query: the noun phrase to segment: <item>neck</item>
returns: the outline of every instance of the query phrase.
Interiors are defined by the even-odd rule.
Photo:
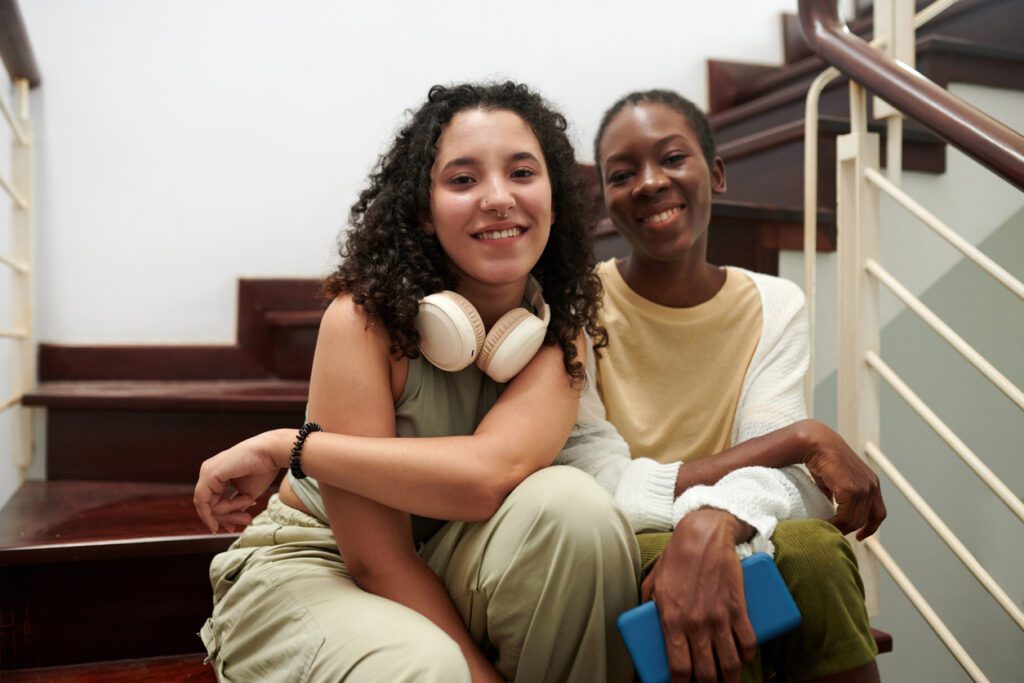
[[[707,262],[704,254],[688,254],[682,259],[668,262],[651,260],[632,252],[628,256],[617,261],[618,270],[630,289],[646,299],[662,306],[678,308],[688,308],[704,303],[714,297],[725,283],[725,270]]]
[[[500,317],[509,311],[521,306],[526,286],[526,278],[515,282],[497,285],[480,283],[463,276],[455,290],[470,302],[480,315],[486,330],[489,330]]]

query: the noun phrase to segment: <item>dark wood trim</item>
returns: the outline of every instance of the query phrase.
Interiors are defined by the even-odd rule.
[[[803,121],[794,121],[758,133],[724,143],[718,149],[719,156],[726,162],[749,156],[780,145],[796,141],[802,141],[805,135],[805,126]],[[849,121],[838,117],[823,116],[819,118],[819,134],[831,136],[849,133]],[[944,145],[941,140],[926,131],[907,129],[904,133],[905,144],[940,148]],[[927,171],[938,173],[944,172],[944,166],[920,168],[912,167],[907,164],[913,157],[907,157],[904,162],[904,167],[912,170]],[[885,134],[885,126],[881,123],[873,123],[868,127],[870,131],[880,133],[884,142]]]
[[[839,13],[837,0],[799,0],[801,23],[806,39],[813,49],[828,62],[911,117],[923,123],[941,137],[1024,191],[1024,137],[938,86],[918,72],[906,68],[849,32]]]
[[[782,28],[784,63],[791,64],[800,60],[812,54],[804,41],[800,26],[798,15],[791,13],[783,13],[781,17]]]
[[[306,379],[318,322],[328,302],[321,291],[321,281],[314,278],[268,278],[239,280],[237,310],[238,340],[236,344],[208,345],[75,345],[39,344],[39,378],[41,382],[64,381],[161,381],[246,380],[265,379],[280,376],[292,379]],[[289,330],[297,330],[302,337],[307,328],[312,330],[312,343],[304,337],[299,344],[289,337]],[[286,359],[279,358],[282,347],[290,356]],[[296,352],[304,357],[295,358]]]
[[[239,536],[235,533],[209,534],[195,513],[192,501],[193,485],[184,484],[90,481],[28,481],[23,484],[4,508],[0,520],[0,567],[42,563],[71,562],[132,557],[221,552]],[[263,509],[268,496],[264,496],[255,509]]]
[[[989,46],[963,39],[934,35],[921,38],[917,43],[917,69],[939,85],[945,87],[953,81],[1003,88],[1021,88],[1024,58],[1024,52],[1021,48]],[[763,113],[804,99],[812,77],[824,69],[824,64],[815,56],[815,63],[807,67],[803,62],[777,69],[775,85],[764,81],[759,84],[761,94],[726,110],[708,116],[714,130],[721,131],[736,123]],[[848,79],[842,76],[826,86],[826,92],[847,87]]]
[[[737,102],[749,98],[746,94],[751,84],[756,83],[759,77],[776,70],[776,66],[708,59],[706,63],[707,73],[708,113],[714,113],[725,110],[732,106]]]
[[[0,0],[0,54],[12,82],[21,79],[27,79],[31,88],[39,87],[41,79],[26,27],[16,0]]]
[[[982,64],[957,66],[939,60],[940,67],[928,64],[928,52],[952,50],[952,43],[964,45],[963,57],[973,60],[993,49],[1008,48],[1007,58],[1016,62],[1014,53],[1024,45],[1018,26],[1024,19],[1024,4],[1010,0],[961,0],[919,30],[917,45],[918,70],[940,85],[945,85],[952,80],[1002,87],[1017,87],[1013,73],[1001,74],[999,80],[989,83],[993,76]],[[755,77],[738,92],[731,108],[713,112],[710,119],[714,128],[723,128],[744,115],[732,110],[798,84],[802,86],[789,94],[796,99],[802,99],[811,80],[826,67],[824,61],[812,52],[804,43],[797,16],[792,14],[790,19],[783,18],[783,34],[786,56],[786,64]],[[869,16],[850,23],[851,30],[869,41],[873,21]],[[830,89],[847,84],[844,78],[831,83]],[[943,74],[951,65],[956,76],[950,77]]]
[[[204,664],[206,653],[142,659],[121,660],[116,661],[0,672],[0,678],[6,683],[126,683],[130,681],[152,683],[217,683],[216,675],[212,666]]]
[[[65,345],[39,344],[39,378],[41,382],[58,381],[98,381],[115,380],[136,381],[159,380],[222,380],[266,378],[270,376],[267,370],[243,349],[236,345]]]
[[[871,633],[877,645],[879,654],[889,653],[893,651],[893,639],[892,635],[879,629],[871,628]]]
[[[265,380],[213,381],[88,381],[44,382],[24,397],[24,405],[66,409],[157,411],[161,410],[247,412],[304,411],[308,388],[308,381],[270,379]]]
[[[264,367],[270,369],[275,368],[275,330],[280,329],[280,325],[273,322],[273,315],[269,319],[267,315],[279,311],[324,311],[328,303],[322,288],[322,280],[307,278],[268,278],[264,279],[243,279],[239,281],[237,332],[238,344],[254,357]]]

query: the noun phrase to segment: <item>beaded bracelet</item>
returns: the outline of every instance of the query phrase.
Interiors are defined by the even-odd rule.
[[[321,426],[314,422],[306,422],[298,431],[296,439],[290,457],[290,471],[293,477],[297,479],[303,479],[307,477],[301,467],[301,452],[306,438],[312,433],[322,431]]]

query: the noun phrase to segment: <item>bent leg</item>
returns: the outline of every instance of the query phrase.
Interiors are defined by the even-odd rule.
[[[774,559],[802,615],[800,627],[762,646],[755,660],[743,665],[742,679],[745,683],[763,680],[762,668],[776,672],[779,681],[829,680],[877,681],[877,670],[873,663],[878,651],[872,637],[864,600],[864,592],[855,557],[847,541],[835,527],[820,520],[781,521],[772,538],[776,550]],[[648,573],[669,542],[671,533],[650,533],[638,535],[644,577]]]
[[[638,561],[637,545],[628,523],[609,496],[589,475],[568,467],[548,467],[530,476],[510,494],[494,517],[485,522],[450,524],[433,538],[423,553],[434,570],[438,573],[476,641],[496,651],[496,668],[506,679],[522,681],[631,681],[632,667],[614,625],[618,614],[636,605]]]
[[[855,556],[848,542],[836,528],[822,520],[780,521],[772,540],[776,548],[776,563],[802,615],[801,625],[794,631],[781,637],[764,648],[764,658],[788,681],[802,681],[853,671],[864,674],[865,678],[851,680],[878,680],[873,664],[878,650],[870,632],[870,625],[864,601],[864,591]]]
[[[345,681],[358,682],[395,681],[469,681],[468,667],[456,643],[425,617],[395,602],[370,594],[356,586],[342,563],[330,530],[313,518],[281,504],[275,496],[264,513],[257,517],[232,549],[216,557],[210,569],[215,589],[215,612],[203,628],[202,637],[221,681]]]

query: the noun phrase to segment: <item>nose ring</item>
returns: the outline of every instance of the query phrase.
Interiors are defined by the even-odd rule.
[[[496,215],[498,219],[504,220],[508,218],[509,216],[510,209],[506,209],[506,211],[504,212],[496,212]]]

